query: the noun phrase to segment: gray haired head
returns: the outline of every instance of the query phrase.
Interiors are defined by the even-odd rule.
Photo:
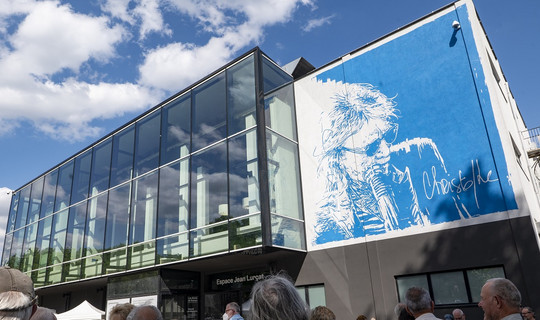
[[[309,320],[309,312],[307,306],[300,296],[293,284],[290,280],[281,275],[273,276],[269,276],[265,279],[255,284],[252,289],[251,296],[252,300],[251,313],[251,320]]]
[[[429,293],[426,289],[419,287],[412,287],[407,290],[405,297],[407,307],[411,313],[416,314],[423,311],[431,309],[432,305],[432,301]]]
[[[152,305],[144,305],[142,306],[138,306],[133,309],[129,314],[127,317],[127,320],[163,320],[162,314],[158,308]]]

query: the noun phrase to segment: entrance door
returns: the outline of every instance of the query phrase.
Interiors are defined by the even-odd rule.
[[[238,291],[226,291],[228,292],[210,293],[206,293],[204,296],[204,315],[203,319],[208,320],[222,320],[222,316],[225,311],[226,305],[231,302],[236,302],[241,305],[242,301],[239,301],[240,295]]]

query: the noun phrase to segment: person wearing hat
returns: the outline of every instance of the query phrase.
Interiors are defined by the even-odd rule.
[[[9,267],[0,267],[0,318],[4,319],[23,320],[29,320],[37,308],[36,302],[37,298],[32,280],[24,273],[16,269],[13,269]]]

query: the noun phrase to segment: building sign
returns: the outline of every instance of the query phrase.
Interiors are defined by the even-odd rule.
[[[262,272],[256,272],[252,273],[227,273],[211,276],[211,282],[212,290],[216,290],[220,291],[222,290],[239,289],[245,287],[251,287],[254,283],[263,279],[268,275],[268,273]]]
[[[364,240],[371,236],[399,236],[423,230],[427,226],[449,222],[470,220],[483,215],[517,208],[480,61],[473,38],[471,26],[466,18],[461,20],[461,30],[452,29],[453,21],[468,14],[464,5],[371,49],[347,57],[295,83],[300,153],[305,206],[308,248],[327,247]]]

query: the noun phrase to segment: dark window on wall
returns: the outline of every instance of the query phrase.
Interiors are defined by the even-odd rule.
[[[296,288],[298,292],[303,299],[308,305],[310,309],[314,310],[313,309],[318,306],[326,306],[325,289],[323,284],[316,284],[318,285],[301,286]]]
[[[161,164],[165,164],[188,155],[190,150],[191,113],[191,97],[189,93],[187,93],[172,102],[163,108],[162,113],[162,125],[161,132],[162,136],[161,147]]]
[[[396,277],[396,283],[398,291],[399,301],[401,302],[405,301],[405,294],[409,287],[421,287],[429,291],[432,298],[436,305],[444,305],[461,304],[478,303],[480,299],[480,291],[486,280],[493,278],[505,278],[504,270],[501,265],[496,267],[490,267],[451,271],[445,272],[429,273]]]

